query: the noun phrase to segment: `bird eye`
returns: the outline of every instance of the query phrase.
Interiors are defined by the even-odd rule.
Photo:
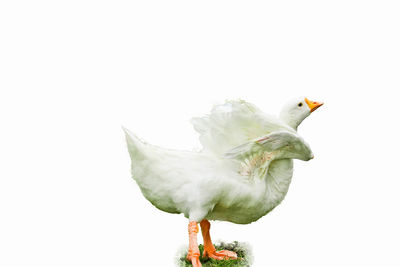
[[[303,105],[301,102],[297,105],[300,107]]]

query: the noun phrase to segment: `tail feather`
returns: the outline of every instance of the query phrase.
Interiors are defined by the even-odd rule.
[[[136,161],[143,160],[145,157],[145,143],[140,140],[137,136],[124,127],[122,127],[122,128],[125,133],[128,150],[132,161]]]

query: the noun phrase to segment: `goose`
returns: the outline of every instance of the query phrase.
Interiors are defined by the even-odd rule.
[[[258,220],[276,207],[284,198],[287,193],[293,173],[293,159],[308,161],[314,157],[309,145],[298,135],[297,129],[302,121],[323,104],[302,97],[292,100],[285,105],[278,116],[268,115],[252,104],[243,100],[233,100],[214,106],[209,114],[202,117],[196,117],[191,120],[195,130],[199,133],[200,142],[204,148],[200,151],[184,151],[167,149],[146,143],[124,127],[129,154],[131,159],[131,173],[145,198],[157,208],[165,212],[184,215],[188,220],[189,244],[187,258],[196,267],[201,267],[197,236],[200,225],[204,243],[203,257],[209,257],[217,260],[230,259],[237,259],[236,253],[228,250],[216,251],[210,236],[210,221],[226,221],[238,224],[248,224]]]

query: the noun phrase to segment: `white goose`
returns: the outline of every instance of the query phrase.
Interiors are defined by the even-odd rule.
[[[229,101],[212,109],[211,114],[201,118],[192,118],[194,129],[199,132],[203,150],[199,152],[168,150],[142,142],[136,136],[125,129],[128,148],[132,162],[132,174],[146,199],[160,210],[171,213],[183,213],[189,220],[189,245],[188,258],[195,267],[201,266],[197,241],[198,223],[200,223],[204,242],[204,255],[216,259],[234,259],[238,256],[232,251],[216,251],[212,243],[209,232],[210,226],[209,220],[219,220],[242,224],[247,224],[255,221],[265,215],[278,205],[286,195],[293,173],[293,159],[308,160],[312,159],[313,155],[308,145],[297,133],[297,127],[309,114],[322,105],[321,103],[309,101],[306,97],[289,102],[282,110],[278,118],[265,114],[253,105],[244,101]]]

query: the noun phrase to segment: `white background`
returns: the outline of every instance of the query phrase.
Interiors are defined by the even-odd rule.
[[[187,243],[187,220],[181,215],[162,213],[144,199],[134,180],[130,179],[130,163],[121,126],[125,126],[150,143],[170,148],[189,149],[200,147],[196,135],[189,122],[190,117],[207,113],[213,105],[228,99],[242,98],[254,103],[266,112],[277,113],[284,102],[295,96],[305,96],[313,100],[326,102],[324,106],[307,118],[299,128],[299,132],[312,147],[316,159],[308,162],[296,161],[293,180],[286,199],[271,213],[251,225],[237,225],[225,222],[212,223],[213,240],[244,241],[252,245],[256,266],[399,266],[400,235],[399,154],[398,128],[400,100],[397,93],[400,88],[400,7],[398,1],[231,1],[1,1],[0,10],[0,266],[83,266],[172,266],[177,249]]]

